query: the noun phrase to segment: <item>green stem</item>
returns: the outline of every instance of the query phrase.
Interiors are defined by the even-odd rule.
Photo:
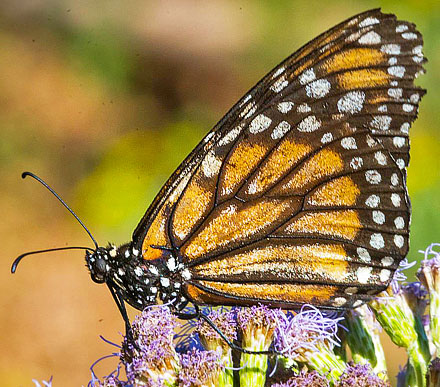
[[[345,363],[329,349],[320,347],[317,351],[312,353],[308,358],[308,364],[314,369],[320,373],[320,374],[325,375],[333,381],[335,381],[340,378],[346,367]]]
[[[225,366],[219,377],[217,386],[220,387],[233,387],[233,370],[231,369],[233,366],[232,355],[232,351],[229,349],[224,356],[223,355],[222,361]]]
[[[256,355],[241,353],[239,377],[240,379],[240,387],[265,387],[266,373],[268,366],[268,355]],[[252,343],[250,345],[244,346],[245,349],[253,351],[262,351],[267,350],[268,346],[267,342],[268,342],[266,335],[262,333],[259,333],[254,336],[252,340],[248,340]]]

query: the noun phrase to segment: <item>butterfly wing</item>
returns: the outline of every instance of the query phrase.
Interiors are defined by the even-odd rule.
[[[422,39],[414,25],[396,20],[395,16],[372,10],[349,19],[316,38],[277,66],[234,106],[184,161],[161,190],[134,233],[133,240],[141,247],[145,260],[160,258],[162,251],[160,246],[179,251],[180,258],[193,275],[185,285],[188,296],[196,303],[246,305],[259,302],[292,308],[306,302],[325,307],[347,307],[387,287],[395,269],[407,253],[410,209],[405,180],[405,171],[409,158],[408,129],[416,117],[420,98],[425,92],[414,85],[414,79],[423,69]]]

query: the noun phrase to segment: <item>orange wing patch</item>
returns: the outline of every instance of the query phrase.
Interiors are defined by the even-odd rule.
[[[340,154],[332,150],[327,149],[323,149],[305,162],[301,168],[290,175],[284,181],[280,188],[275,188],[272,193],[274,194],[289,195],[297,195],[304,194],[308,188],[325,177],[329,177],[334,174],[342,171],[345,166]]]
[[[301,245],[277,244],[258,247],[248,251],[197,265],[194,269],[194,276],[209,279],[221,278],[225,280],[236,276],[245,275],[250,278],[256,278],[269,281],[274,275],[279,280],[293,281],[302,279],[306,273],[309,281],[327,281],[343,283],[347,276],[347,255],[342,245],[332,244],[307,244]]]
[[[328,71],[335,72],[359,67],[359,65],[361,62],[363,67],[372,66],[380,64],[386,58],[385,54],[378,50],[373,49],[369,48],[358,48],[354,49],[350,49],[337,54],[323,62],[322,66]]]
[[[196,223],[200,221],[205,213],[206,213],[212,204],[214,194],[212,190],[205,189],[201,184],[204,183],[195,177],[188,186],[178,203],[175,210],[173,221],[173,233],[181,240],[185,239]]]
[[[166,222],[167,220],[166,207],[163,207],[152,223],[145,238],[143,242],[142,249],[142,254],[144,259],[149,260],[159,259],[162,255],[162,251],[159,249],[151,247],[151,245],[156,246],[166,246],[168,243],[168,239],[166,233]]]
[[[258,170],[257,174],[250,181],[244,191],[248,195],[258,194],[266,190],[293,167],[297,162],[311,151],[311,146],[306,144],[296,143],[286,138],[274,151]]]
[[[190,296],[196,303],[221,304],[227,305],[231,303],[235,304],[250,305],[254,304],[258,301],[270,301],[272,306],[276,306],[276,303],[297,304],[307,303],[316,305],[328,304],[331,297],[337,293],[338,289],[336,286],[324,285],[298,284],[267,284],[229,283],[205,281],[200,281],[200,285],[211,291],[221,293],[217,295],[210,293],[193,285],[188,285],[187,289]],[[231,299],[234,297],[243,298],[244,300]]]
[[[243,181],[261,160],[266,154],[268,150],[267,147],[255,143],[251,143],[243,141],[237,145],[232,154],[226,162],[225,169],[221,182],[220,195],[225,196],[230,195]]]
[[[353,210],[347,210],[343,211],[329,211],[306,213],[297,219],[294,220],[276,234],[305,234],[319,234],[333,236],[347,239],[353,241],[362,226],[357,211]]]
[[[351,178],[347,176],[344,176],[330,181],[317,189],[311,194],[309,196],[306,203],[312,206],[353,206],[356,202],[357,199],[360,194],[360,191],[358,187]]]
[[[206,254],[216,249],[220,249],[233,242],[240,241],[241,243],[249,237],[254,235],[267,233],[267,228],[279,223],[282,219],[299,210],[300,202],[297,198],[288,198],[286,199],[262,199],[251,203],[243,204],[238,202],[230,203],[220,206],[214,211],[211,220],[207,221],[205,227],[198,232],[181,250],[184,256],[190,259],[194,259]]]
[[[342,73],[337,76],[337,80],[339,84],[342,89],[347,90],[374,87],[380,86],[388,84],[391,77],[388,73],[383,70],[377,69],[362,69],[360,70],[350,71]]]

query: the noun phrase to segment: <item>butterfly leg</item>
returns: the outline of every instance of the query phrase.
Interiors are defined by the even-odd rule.
[[[226,336],[215,324],[210,318],[202,313],[197,305],[195,305],[195,313],[188,314],[186,313],[176,313],[176,316],[180,319],[184,320],[188,320],[196,318],[204,320],[229,346],[231,349],[236,350],[242,353],[258,355],[282,355],[282,353],[273,350],[261,351],[253,351],[247,350],[237,345],[232,341],[228,338]]]
[[[133,337],[131,326],[128,315],[126,310],[124,301],[122,296],[118,290],[113,287],[110,283],[106,283],[118,308],[125,323],[126,332],[126,336],[128,340],[129,341],[134,342]]]

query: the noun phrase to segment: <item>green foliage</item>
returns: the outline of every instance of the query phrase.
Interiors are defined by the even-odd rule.
[[[144,130],[136,130],[128,132],[117,140],[105,151],[95,170],[82,181],[77,190],[76,205],[91,221],[90,227],[102,229],[109,233],[109,237],[116,238],[119,243],[128,240],[127,231],[131,232],[163,184],[184,157],[196,144],[201,136],[201,129],[192,123],[182,122],[168,126],[164,131]]]

